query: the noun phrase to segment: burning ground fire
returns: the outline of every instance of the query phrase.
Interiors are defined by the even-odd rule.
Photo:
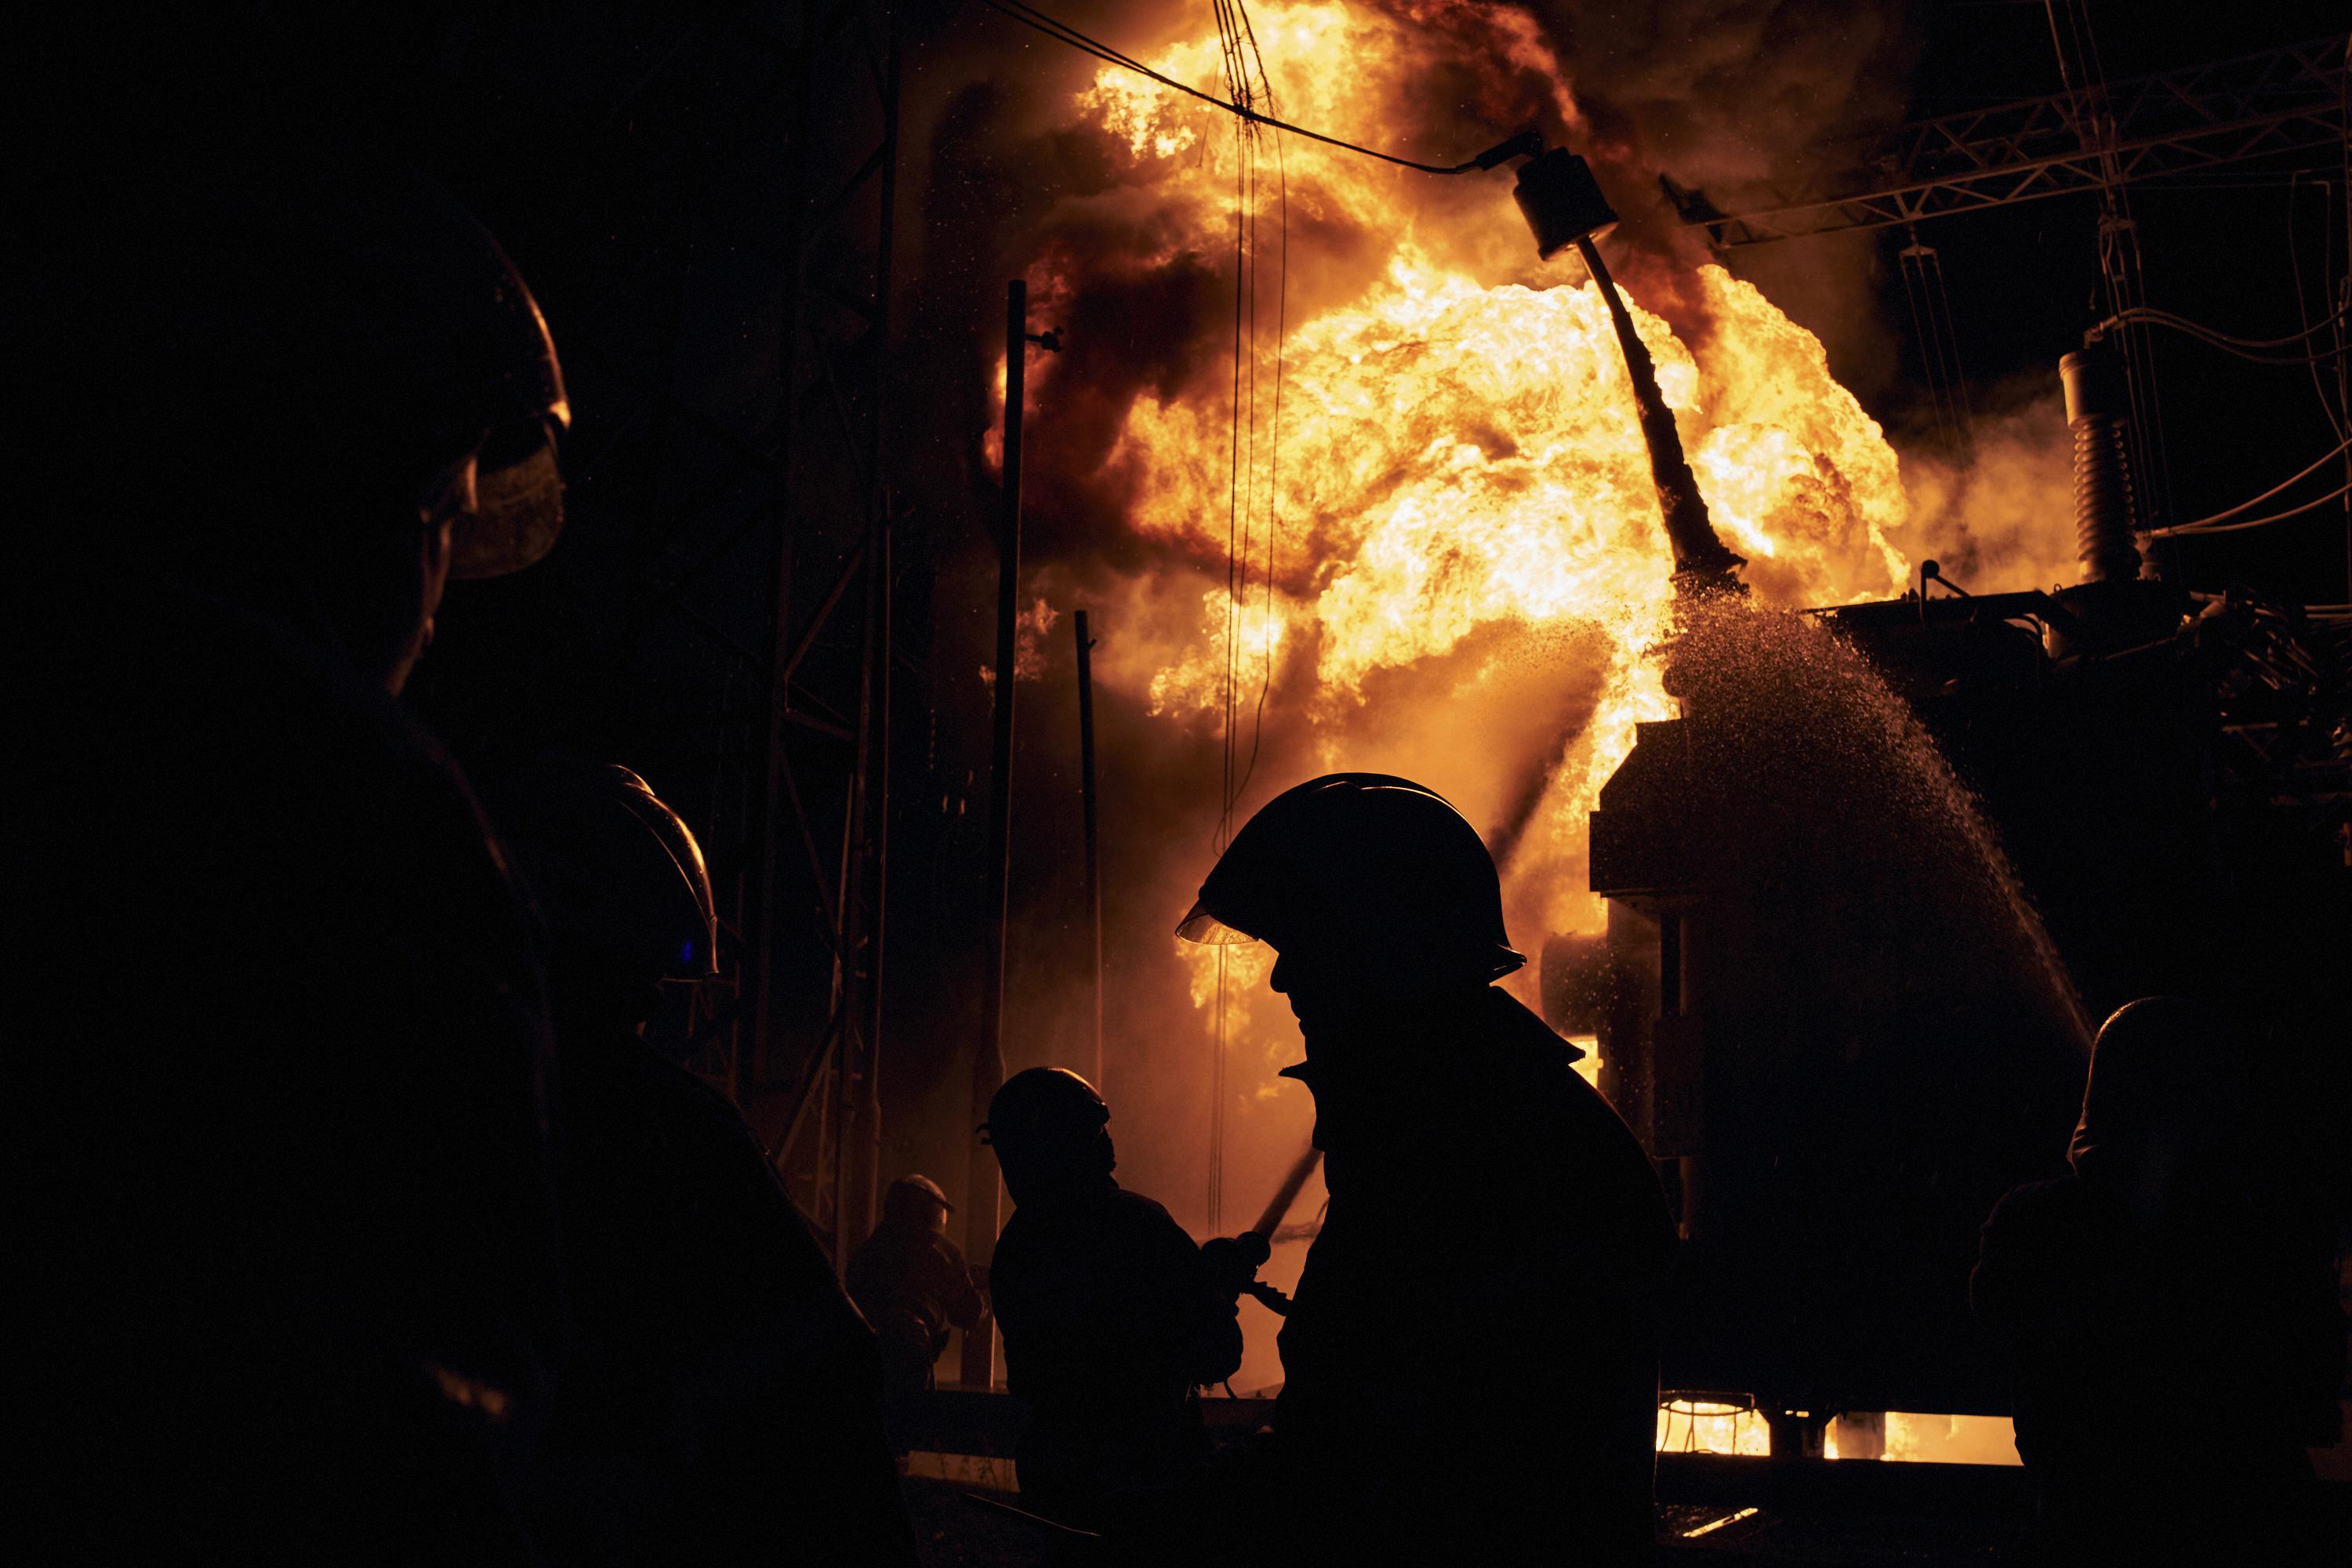
[[[1572,258],[1540,265],[1500,174],[1443,180],[1255,128],[1135,75],[1107,66],[1069,101],[1053,134],[1085,145],[1097,174],[1041,226],[1026,257],[1035,321],[1072,322],[1108,264],[1125,277],[1213,277],[1222,302],[1108,411],[1070,353],[1029,362],[1033,511],[1062,493],[1105,499],[1150,572],[1052,563],[1031,574],[1046,597],[1106,606],[1096,676],[1106,690],[1225,745],[1235,822],[1288,783],[1335,768],[1383,769],[1424,778],[1457,802],[1501,852],[1510,929],[1530,952],[1550,933],[1598,925],[1601,901],[1586,890],[1584,817],[1643,721],[1672,713],[1651,649],[1669,611],[1671,563],[1624,367],[1601,298]],[[1815,338],[1726,269],[1637,253],[1615,263],[1716,522],[1764,606],[1830,605],[1900,590],[1906,504],[1895,454],[1879,426],[1833,378]],[[1448,163],[1530,121],[1557,139],[1587,140],[1567,72],[1525,12],[1477,3],[1267,5],[1249,11],[1274,113],[1335,135]],[[1297,1039],[1257,950],[1191,947],[1170,939],[1165,962],[1188,965],[1196,1054],[1224,1034],[1237,1109],[1271,1099]],[[1169,77],[1213,89],[1223,80],[1225,53],[1204,20],[1202,33],[1143,58]],[[1304,1134],[1304,1106],[1262,1121],[1268,1173]],[[1206,855],[1171,860],[1162,904],[1181,910]],[[1096,427],[1089,444],[1055,440],[1055,426]]]

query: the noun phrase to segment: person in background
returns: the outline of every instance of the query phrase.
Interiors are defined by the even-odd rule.
[[[960,1250],[945,1233],[951,1206],[938,1184],[916,1173],[893,1181],[885,1195],[882,1222],[854,1256],[846,1279],[848,1291],[877,1335],[882,1352],[885,1390],[893,1413],[893,1448],[904,1454],[906,1424],[914,1398],[931,1388],[934,1362],[945,1348],[950,1328],[970,1331],[979,1321],[986,1307]]]
[[[1011,1076],[992,1098],[982,1132],[995,1151],[1015,1210],[999,1237],[990,1275],[1011,1390],[1030,1410],[1015,1458],[1024,1505],[1063,1524],[1138,1537],[1179,1500],[1202,1458],[1205,1444],[1195,1389],[1228,1378],[1239,1367],[1242,1345],[1234,1304],[1190,1237],[1158,1203],[1118,1185],[1108,1108],[1086,1079],[1063,1069],[1039,1067]]]
[[[724,1096],[646,1043],[646,1027],[667,985],[695,984],[716,975],[713,896],[695,836],[635,773],[614,764],[546,755],[482,773],[484,794],[548,922],[551,1000],[559,1068],[557,1163],[574,1352],[564,1365],[544,1447],[537,1519],[543,1551],[557,1564],[816,1563],[905,1568],[915,1557],[883,1428],[879,1352],[745,1122]]]
[[[2290,1120],[2265,1100],[2224,1017],[2193,1000],[2158,995],[2119,1008],[2099,1030],[2067,1176],[2012,1190],[1988,1216],[1970,1287],[1974,1311],[2013,1370],[2016,1445],[2037,1492],[2037,1520],[2018,1551],[2023,1563],[2315,1564],[2352,1561],[2352,1533],[2327,1520],[2306,1447],[2328,1447],[2339,1436],[2346,1330],[2327,1219],[2302,1184],[2278,1178],[2294,1167],[2291,1151],[2273,1147],[2272,1127]]]
[[[1392,775],[1344,773],[1311,781],[1274,798],[1232,839],[1178,931],[1191,941],[1265,941],[1279,954],[1269,979],[1299,1019],[1307,1060],[1283,1071],[1311,1089],[1330,1202],[1278,1339],[1285,1370],[1268,1457],[1254,1468],[1258,1500],[1237,1548],[1279,1563],[1643,1563],[1653,1558],[1658,1300],[1677,1237],[1653,1167],[1628,1127],[1571,1066],[1580,1053],[1493,983],[1525,962],[1507,942],[1495,864],[1474,828],[1434,791]]]

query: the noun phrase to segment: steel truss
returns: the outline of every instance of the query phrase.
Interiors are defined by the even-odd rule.
[[[1874,187],[1860,194],[1799,197],[1737,213],[1721,213],[1697,193],[1668,186],[1686,225],[1706,229],[1712,245],[1726,248],[1821,234],[1895,226],[2273,155],[2342,145],[2345,135],[2346,37],[2337,35],[2236,58],[1928,120],[1902,126],[1870,162]]]
[[[695,787],[677,802],[700,831],[721,904],[720,979],[701,988],[686,1025],[694,1065],[741,1107],[813,1227],[841,1268],[872,1226],[877,1173],[890,709],[892,524],[886,417],[898,121],[899,41],[890,0],[800,0],[688,25],[604,115],[665,151],[633,174],[650,187],[675,182],[671,236],[604,300],[598,318],[643,321],[641,342],[585,366],[635,400],[577,464],[583,473],[627,472],[656,542],[635,584],[650,607],[633,677],[667,698],[648,745]]]

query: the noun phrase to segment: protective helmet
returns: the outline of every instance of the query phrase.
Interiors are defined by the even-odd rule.
[[[2227,1139],[2235,1107],[2231,1073],[2213,1071],[2211,1063],[2217,1053],[2226,1055],[2224,1028],[2210,1008],[2186,997],[2161,995],[2133,1000],[2112,1014],[2097,1032],[2080,1117],[2067,1152],[2078,1175],[2110,1168],[2126,1170],[2137,1162],[2155,1130],[2170,1123],[2175,1131]]]
[[[570,404],[551,337],[531,292],[497,240],[446,191],[411,172],[389,169],[295,182],[297,196],[314,196],[320,207],[289,236],[294,249],[279,271],[308,271],[303,286],[336,319],[308,324],[345,363],[318,368],[352,376],[357,384],[330,389],[430,450],[476,453],[475,501],[454,530],[450,575],[469,580],[520,571],[547,554],[562,527],[562,489],[554,444],[570,421]],[[303,356],[289,356],[299,374]]]
[[[452,199],[425,185],[415,196],[417,270],[410,275],[416,296],[407,310],[429,335],[415,350],[421,362],[437,364],[448,416],[459,430],[478,429],[476,506],[458,524],[453,542],[451,575],[467,579],[503,575],[534,563],[551,550],[562,526],[562,487],[557,461],[557,441],[571,421],[570,404],[552,339],[532,293],[497,240]]]
[[[451,574],[472,579],[518,571],[548,552],[563,521],[554,441],[570,421],[568,395],[550,333],[532,294],[499,243],[447,192],[415,173],[351,151],[289,142],[142,147],[141,159],[89,178],[110,195],[80,222],[36,237],[30,351],[53,405],[36,435],[76,452],[113,433],[117,461],[80,468],[71,479],[134,519],[163,499],[178,531],[155,531],[165,547],[254,552],[265,560],[315,546],[320,498],[352,488],[402,502],[472,459],[453,529]]]
[[[1494,860],[1474,827],[1440,795],[1411,780],[1378,773],[1338,773],[1299,785],[1271,800],[1234,837],[1202,887],[1198,900],[1177,928],[1179,936],[1198,942],[1337,943],[1381,962],[1412,957],[1492,980],[1521,967],[1527,959],[1508,944]]]
[[[689,828],[635,772],[617,764],[546,755],[520,767],[498,771],[477,782],[558,943],[628,984],[705,980],[717,975],[715,901],[699,847]]]
[[[991,1100],[987,1121],[978,1129],[988,1143],[1000,1148],[1032,1148],[1057,1143],[1076,1143],[1090,1140],[1110,1120],[1108,1105],[1087,1079],[1067,1069],[1046,1067],[1025,1069],[1006,1079]]]
[[[895,1180],[886,1191],[884,1205],[885,1217],[910,1221],[926,1220],[933,1209],[952,1212],[953,1207],[940,1186],[926,1175],[910,1173]]]

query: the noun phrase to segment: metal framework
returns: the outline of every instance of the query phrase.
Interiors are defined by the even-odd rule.
[[[898,124],[899,40],[891,0],[803,0],[761,5],[687,26],[604,112],[605,121],[660,148],[616,174],[656,194],[676,186],[657,257],[614,287],[599,317],[644,322],[642,340],[588,366],[631,398],[597,450],[578,455],[581,473],[628,472],[633,526],[652,536],[635,582],[648,608],[631,673],[653,696],[646,746],[693,788],[677,802],[700,831],[721,904],[720,980],[702,988],[686,1022],[694,1066],[735,1098],[838,1268],[871,1229],[877,1174],[892,659],[892,507],[887,479],[887,395]],[[686,359],[713,340],[740,344],[719,364]]]
[[[2338,35],[2175,71],[2034,98],[1903,126],[1871,161],[1874,188],[1853,195],[1802,195],[1736,213],[1721,213],[1696,193],[1668,187],[1687,225],[1706,229],[1712,245],[1729,247],[1849,230],[1885,227],[2273,155],[2341,145],[2345,137],[2346,37]]]
[[[776,439],[785,466],[784,502],[772,512],[774,573],[764,783],[751,940],[747,943],[753,1018],[748,1053],[739,1049],[736,1095],[757,1128],[783,1122],[772,1155],[842,1268],[873,1226],[880,1136],[880,1075],[890,731],[892,510],[886,466],[890,289],[898,163],[899,49],[896,14],[887,0],[803,0],[788,198],[790,217]],[[797,780],[792,738],[810,731],[794,700],[794,682],[819,640],[836,621],[854,589],[857,604],[852,721],[814,731],[847,752],[840,832],[830,890]],[[794,896],[796,848],[812,872],[831,973],[823,1032],[796,1059],[785,1047],[778,995],[792,960],[778,908]],[[855,531],[812,617],[794,625],[794,548],[807,540],[823,508]],[[829,111],[821,135],[814,110],[821,99]]]

